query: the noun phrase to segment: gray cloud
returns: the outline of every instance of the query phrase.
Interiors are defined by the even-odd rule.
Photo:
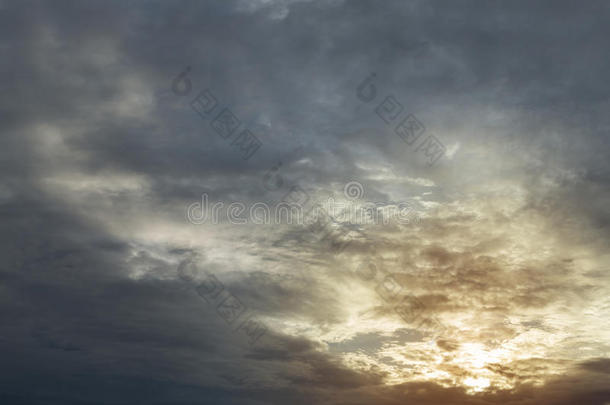
[[[607,377],[608,259],[608,83],[608,5],[600,0],[583,4],[567,1],[514,2],[328,1],[118,2],[28,1],[0,2],[0,130],[3,146],[0,150],[0,285],[1,343],[0,398],[10,404],[216,403],[221,404],[395,404],[407,402],[461,404],[604,404],[610,400]],[[320,239],[311,226],[191,225],[185,219],[185,208],[206,193],[215,201],[277,202],[297,183],[316,201],[344,198],[343,186],[352,180],[364,185],[364,200],[388,203],[412,199],[422,206],[422,220],[415,224],[350,226],[352,242],[337,255],[338,238]],[[179,264],[190,260],[219,279],[269,330],[255,346],[176,274]],[[223,108],[228,107],[263,143],[248,161],[224,138],[188,106],[193,97],[208,87]],[[393,132],[397,121],[387,125],[374,110],[390,94],[418,120],[447,147],[446,155],[433,167]],[[429,333],[399,319],[393,303],[376,294],[381,278],[366,280],[354,270],[371,261],[381,277],[391,276],[422,303],[421,314],[440,318],[447,330],[431,345]],[[187,97],[173,94],[170,84],[187,65],[192,88]],[[356,97],[359,84],[375,71],[376,99],[367,103]],[[279,161],[281,181],[270,188],[265,176]]]

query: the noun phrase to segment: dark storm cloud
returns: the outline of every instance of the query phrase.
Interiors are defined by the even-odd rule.
[[[597,359],[591,360],[586,362],[582,364],[582,367],[587,370],[600,373],[610,374],[610,359]]]

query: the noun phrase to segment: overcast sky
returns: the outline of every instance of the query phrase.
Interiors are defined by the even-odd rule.
[[[348,0],[92,1],[0,1],[0,401],[4,404],[77,404],[354,405],[427,404],[610,405],[610,147],[610,3],[603,1],[370,1]],[[295,203],[306,211],[320,203],[315,221],[258,222],[249,216],[251,206],[275,207],[280,201]],[[345,213],[365,211],[378,220],[359,221]],[[222,203],[217,221],[204,209]]]

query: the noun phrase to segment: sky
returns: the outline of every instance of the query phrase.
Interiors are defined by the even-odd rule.
[[[212,1],[0,1],[0,403],[17,405],[230,404],[427,405],[609,405],[610,401],[610,189],[609,139],[610,5],[606,1],[234,0]]]

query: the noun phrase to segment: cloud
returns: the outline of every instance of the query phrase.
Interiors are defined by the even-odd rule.
[[[4,2],[0,3],[1,114],[0,183],[0,313],[6,321],[0,328],[0,396],[5,403],[127,403],[352,404],[604,404],[610,401],[607,376],[608,328],[608,185],[607,6],[604,2],[477,3],[330,1],[230,1],[213,3],[177,2]],[[329,201],[348,202],[343,187],[352,181],[363,185],[363,194],[352,204],[415,202],[421,219],[410,223],[342,224],[345,234],[321,235],[315,225],[192,224],[185,220],[186,208],[206,193],[213,202],[271,203],[280,202],[295,185],[306,192],[311,203]],[[448,150],[434,166],[428,166],[422,153],[396,135],[396,124],[412,113]],[[262,141],[262,147],[248,160],[210,122],[225,107]],[[241,318],[230,323],[220,307],[229,293],[268,329],[255,345],[250,345]],[[219,103],[211,117],[201,117],[188,103],[207,88]],[[204,273],[215,277],[224,289],[213,302],[196,291]],[[186,97],[172,92],[172,82],[188,65],[191,90]],[[400,106],[399,118],[387,123],[378,105],[390,95]],[[357,98],[358,86],[374,71],[374,101]],[[183,282],[177,270],[187,263],[202,271],[193,283]],[[400,302],[418,310],[409,318],[396,311]]]

